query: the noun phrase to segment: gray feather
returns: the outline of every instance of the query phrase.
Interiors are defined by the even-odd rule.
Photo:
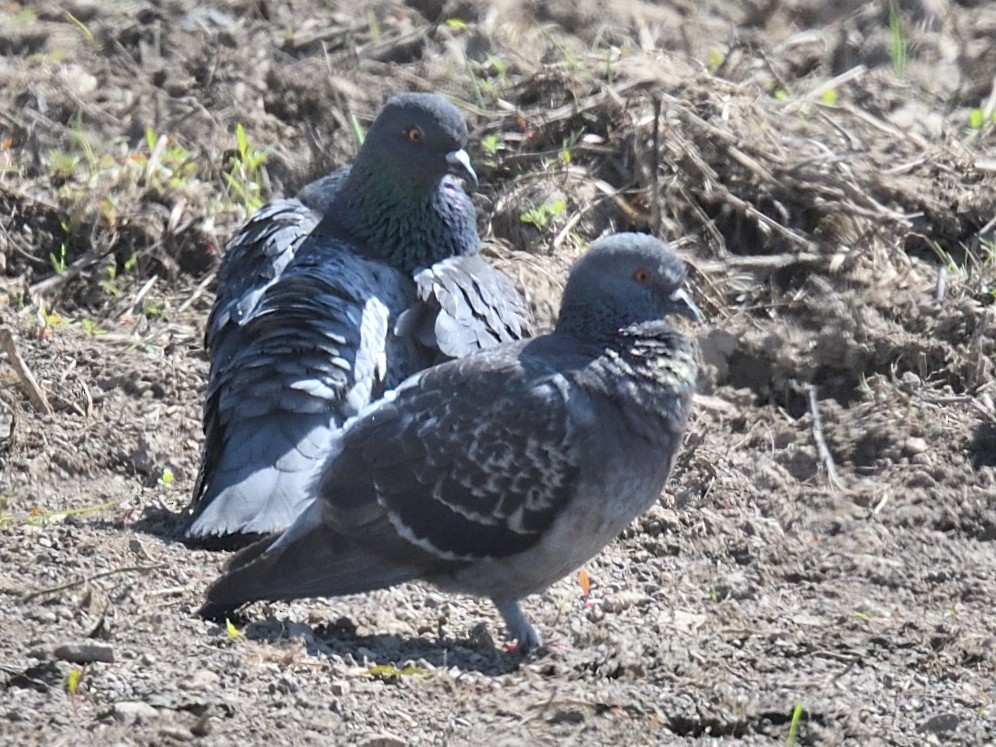
[[[445,259],[415,274],[419,303],[405,311],[399,318],[396,328],[397,335],[412,337],[427,347],[438,349],[443,359],[461,357],[477,350],[487,349],[508,342],[530,337],[532,333],[530,318],[520,294],[504,275],[490,266],[479,254]]]

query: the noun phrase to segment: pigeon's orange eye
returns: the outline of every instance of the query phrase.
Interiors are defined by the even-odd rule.
[[[635,282],[641,285],[648,285],[653,279],[653,273],[649,268],[641,267],[634,272],[632,277]]]
[[[420,143],[423,138],[423,133],[419,128],[415,127],[411,127],[405,133],[410,142],[415,143]]]

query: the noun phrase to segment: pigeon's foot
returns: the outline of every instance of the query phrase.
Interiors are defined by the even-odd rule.
[[[225,625],[226,621],[234,619],[237,614],[237,608],[230,605],[219,604],[212,602],[207,602],[196,611],[196,615],[205,620],[216,623],[220,625]]]
[[[505,622],[509,635],[517,641],[515,651],[523,653],[542,647],[542,641],[532,625],[522,612],[517,600],[496,598],[492,600]]]

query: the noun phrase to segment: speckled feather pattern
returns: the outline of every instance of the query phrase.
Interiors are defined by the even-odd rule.
[[[413,306],[398,320],[397,333],[417,338],[426,347],[438,350],[440,360],[461,357],[471,350],[484,349],[532,336],[532,322],[523,300],[508,278],[492,268],[479,254],[444,259],[417,273],[414,278],[420,303]]]
[[[411,284],[394,269],[344,253],[329,252],[328,245],[304,247],[276,284],[271,284],[238,325],[232,324],[215,341],[205,407],[206,446],[198,491],[204,498],[190,528],[195,532],[235,521],[241,530],[264,533],[289,525],[309,499],[305,489],[313,471],[319,467],[333,429],[408,373],[429,364],[428,352],[413,341],[387,334],[397,315],[415,301]],[[316,428],[326,441],[321,445],[313,443]]]

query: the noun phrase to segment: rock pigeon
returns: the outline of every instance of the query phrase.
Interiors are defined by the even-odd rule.
[[[371,127],[354,163],[305,187],[296,198],[275,201],[262,208],[228,244],[219,274],[218,295],[204,335],[211,363],[204,409],[205,439],[201,467],[183,534],[188,543],[229,547],[289,526],[311,499],[307,488],[323,461],[334,430],[358,410],[409,375],[443,359],[529,335],[529,320],[523,303],[511,283],[481,259],[473,205],[453,176],[477,183],[465,148],[467,127],[456,107],[435,94],[401,94],[389,100]]]
[[[330,455],[315,484],[317,498],[284,533],[249,546],[232,558],[224,574],[208,589],[201,616],[221,620],[247,602],[359,593],[421,578],[445,590],[491,598],[521,650],[540,646],[540,638],[519,607],[520,598],[543,590],[589,559],[659,498],[685,430],[697,373],[692,344],[665,320],[672,312],[699,320],[700,313],[683,288],[686,273],[682,262],[666,244],[649,235],[624,233],[601,239],[575,264],[567,282],[556,327],[550,334],[500,346],[418,372],[353,418],[334,435]]]

